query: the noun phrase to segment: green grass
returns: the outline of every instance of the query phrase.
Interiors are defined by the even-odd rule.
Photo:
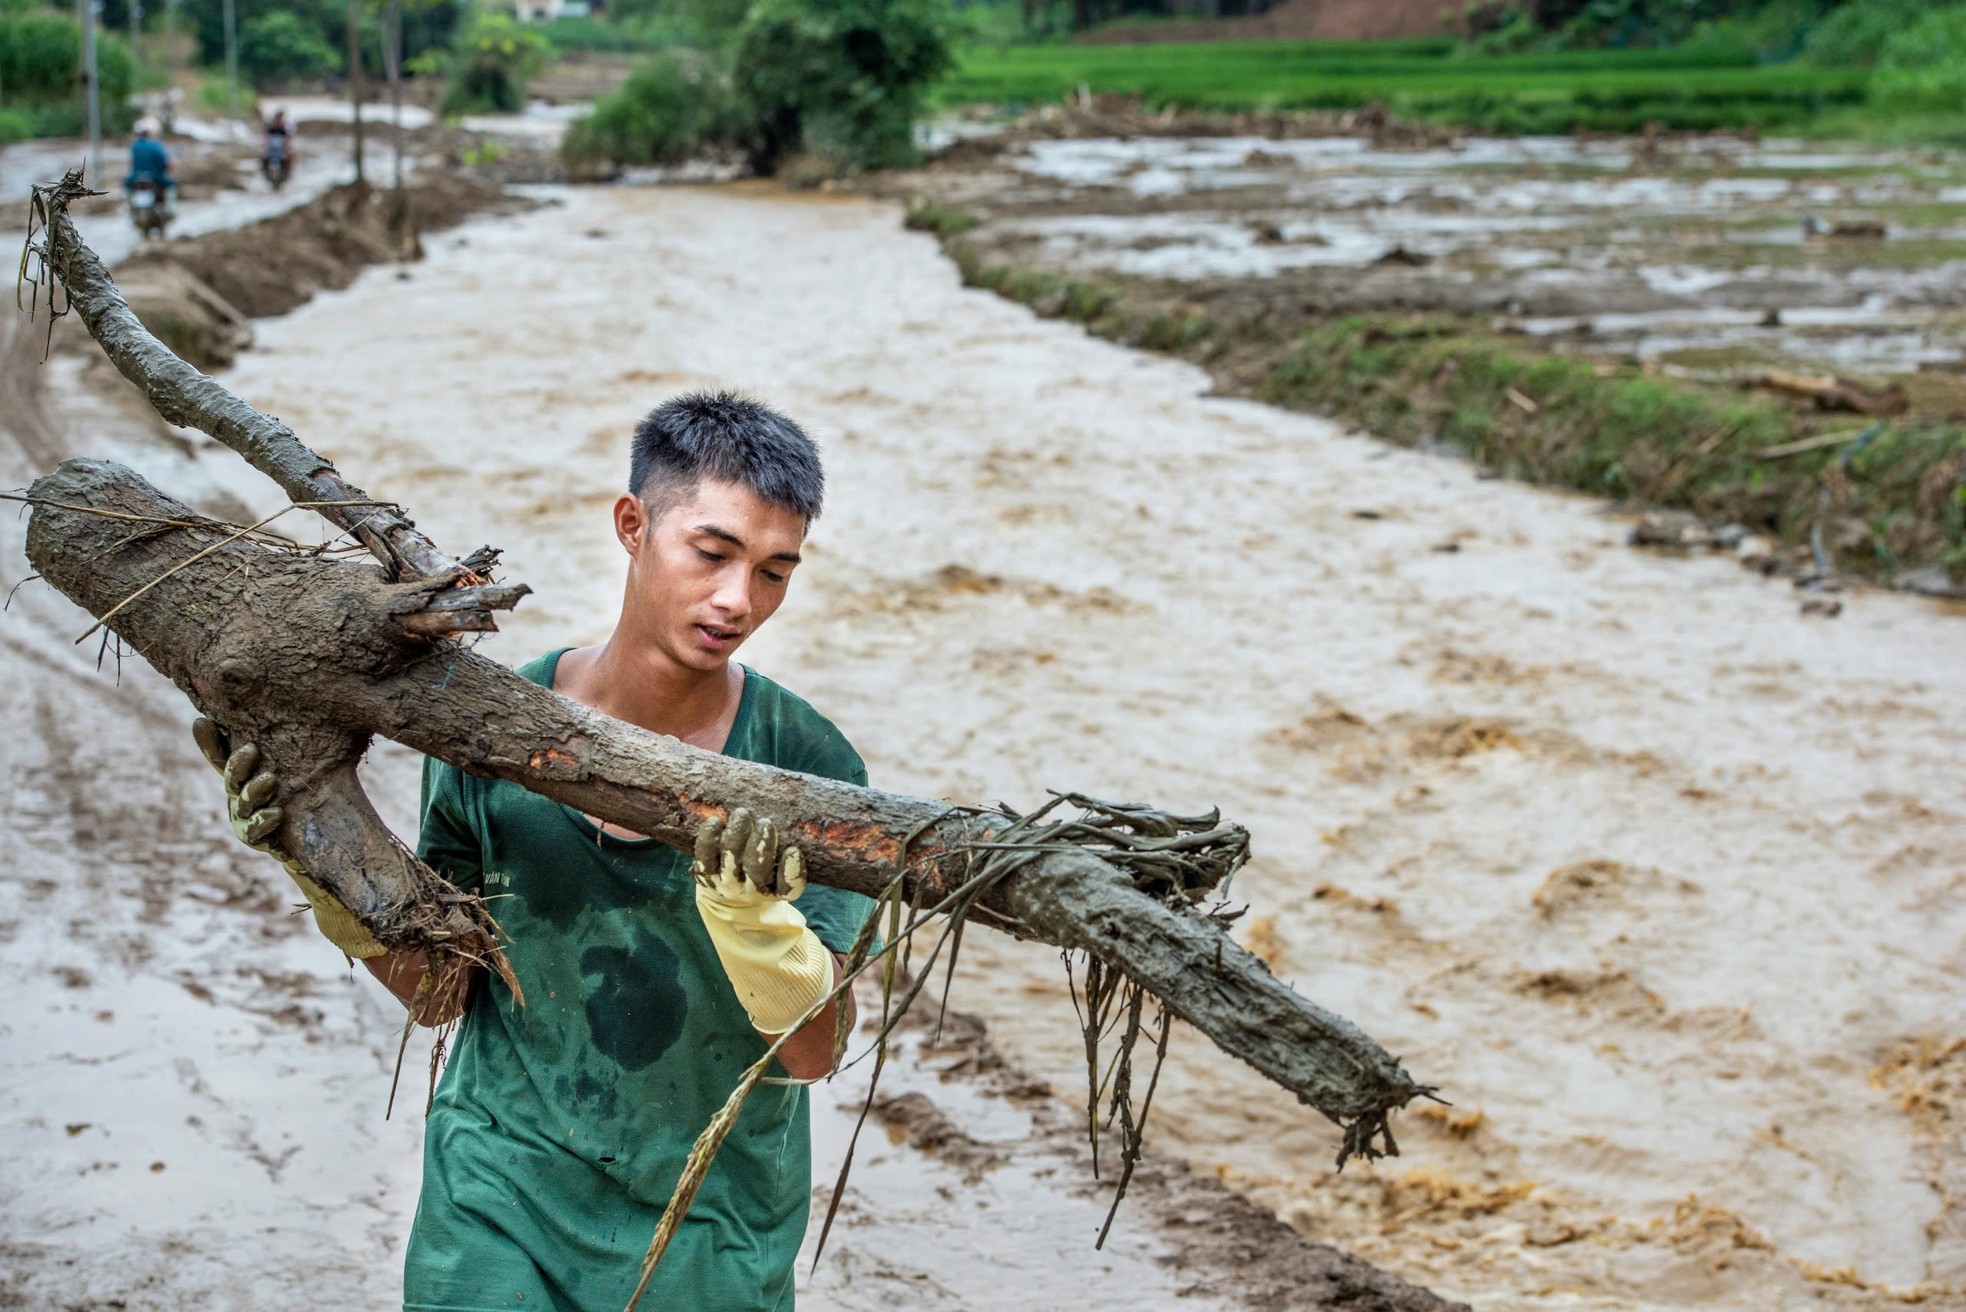
[[[1083,85],[1094,91],[1140,95],[1151,108],[1170,103],[1201,109],[1345,109],[1376,100],[1402,115],[1511,132],[1564,132],[1579,124],[1596,130],[1629,131],[1655,120],[1677,129],[1801,126],[1828,112],[1857,110],[1867,96],[1868,70],[1793,63],[1756,66],[1751,59],[1683,49],[1563,52],[1487,57],[1462,56],[1451,41],[1422,40],[1374,42],[1218,42],[1116,46],[1051,44],[967,48],[956,71],[938,90],[942,103],[1026,104],[1056,101]]]

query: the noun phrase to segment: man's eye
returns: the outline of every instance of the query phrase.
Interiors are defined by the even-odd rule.
[[[719,553],[712,552],[701,548],[697,548],[699,556],[708,561],[719,562],[725,560],[725,556]]]
[[[781,573],[777,573],[770,571],[762,571],[765,578],[773,584],[782,584],[786,582],[787,576]]]

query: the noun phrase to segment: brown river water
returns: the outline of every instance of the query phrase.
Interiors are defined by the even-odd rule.
[[[1716,559],[1678,560],[1629,551],[1623,522],[1594,500],[1513,485],[1307,417],[1210,397],[1201,370],[1118,348],[974,290],[888,205],[747,187],[562,190],[547,207],[432,238],[424,264],[380,271],[272,322],[225,380],[459,551],[489,540],[535,593],[484,650],[507,662],[605,635],[623,572],[608,524],[633,419],[679,388],[734,384],[787,409],[823,441],[833,491],[790,602],[743,656],[815,702],[856,741],[880,786],[963,801],[1035,802],[1050,787],[1229,813],[1254,831],[1242,937],[1303,993],[1360,1023],[1454,1104],[1401,1118],[1403,1157],[1334,1175],[1335,1130],[1189,1031],[1176,1034],[1149,1141],[1318,1238],[1482,1309],[1961,1305],[1966,1262],[1960,1147],[1966,864],[1966,669],[1957,607],[1860,589],[1834,620],[1800,614],[1794,590]],[[0,1287],[36,1307],[116,1292],[136,1306],[389,1303],[416,1184],[418,1074],[390,1122],[380,1116],[397,1045],[386,998],[342,973],[219,821],[217,790],[184,733],[190,710],[149,672],[69,645],[87,619],[31,583],[3,619],[8,856],[0,875],[0,979],[20,1004],[1,1024],[0,1176],[38,1183],[0,1201]],[[1193,1306],[1147,1211],[1126,1213],[1106,1254],[1090,1251],[1102,1209],[1064,1157],[1022,1148],[1003,1169],[969,1175],[870,1131],[874,1146],[805,1307]],[[255,518],[279,496],[222,449],[164,438],[126,393],[76,386],[88,368],[58,355],[46,378],[62,446],[123,460],[203,507]],[[996,1045],[1069,1098],[1084,1058],[1057,954],[976,935],[966,942],[953,1002],[987,1019]],[[922,1088],[977,1140],[1020,1144],[1032,1113],[905,1062],[897,1088]],[[392,821],[410,823],[414,762],[379,749],[371,782]],[[852,1081],[819,1095],[820,1157],[837,1159]],[[20,581],[20,526],[6,516],[4,587]],[[32,453],[7,449],[5,482],[32,477]],[[144,881],[159,863],[191,875],[175,892]]]

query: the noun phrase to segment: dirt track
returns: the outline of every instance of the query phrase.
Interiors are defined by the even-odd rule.
[[[507,661],[601,635],[620,577],[603,510],[617,491],[626,424],[661,395],[702,383],[746,385],[811,423],[826,444],[834,492],[792,603],[747,656],[837,718],[885,785],[966,800],[1031,801],[1048,785],[1227,809],[1256,831],[1247,938],[1304,991],[1360,1021],[1456,1104],[1403,1122],[1406,1159],[1331,1178],[1332,1132],[1184,1034],[1156,1109],[1157,1140],[1298,1226],[1481,1307],[1884,1305],[1880,1290],[1966,1280],[1951,1088],[1958,1083],[1962,856],[1960,616],[1928,601],[1858,592],[1834,625],[1799,617],[1790,591],[1725,565],[1637,556],[1595,503],[1521,488],[1254,405],[1205,399],[1198,370],[1108,346],[959,285],[927,237],[901,235],[893,207],[733,189],[575,192],[564,209],[471,225],[401,283],[375,274],[262,329],[230,381],[460,549],[490,539],[538,593],[488,649]],[[325,1257],[339,1288],[373,1291],[414,1189],[414,1116],[378,1127],[373,1095],[394,1051],[378,995],[343,981],[221,830],[175,694],[132,672],[119,689],[64,644],[83,625],[31,586],[0,629],[27,669],[4,703],[14,824],[0,916],[7,986],[25,1001],[6,1041],[48,1056],[44,1071],[3,1091],[7,1174],[34,1179],[33,1248],[0,1260],[44,1275],[66,1250],[127,1263],[182,1252],[175,1297],[244,1280],[261,1306],[290,1298],[287,1256]],[[957,999],[1059,1091],[1073,1089],[1076,1037],[1056,960],[974,938]],[[255,505],[269,500],[222,459],[192,458],[86,410],[63,420],[88,451],[140,462],[172,491]],[[876,1228],[813,1300],[935,1286],[881,1271]],[[946,1185],[949,1214],[905,1255],[960,1245],[974,1194],[1020,1195],[990,1178]],[[202,900],[120,895],[159,861],[199,872]],[[376,775],[405,815],[408,762],[379,752]],[[169,1125],[129,1117],[128,1088],[153,1086]],[[239,1257],[243,1237],[268,1225],[289,1236]],[[128,1233],[84,1239],[95,1215]],[[133,1218],[126,1195],[166,1214]]]

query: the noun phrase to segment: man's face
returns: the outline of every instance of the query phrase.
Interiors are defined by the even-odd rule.
[[[621,497],[614,510],[617,535],[631,558],[625,620],[683,667],[707,671],[722,667],[749,636],[779,609],[798,561],[807,523],[799,513],[766,501],[744,485],[705,480],[651,523],[646,507],[633,495]]]

